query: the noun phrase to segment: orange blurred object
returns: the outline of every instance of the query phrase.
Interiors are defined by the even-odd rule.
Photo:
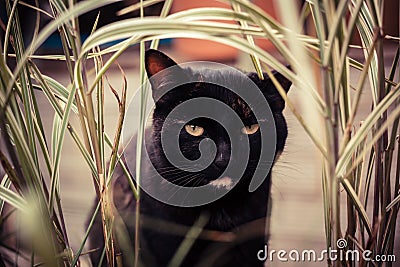
[[[275,12],[273,1],[274,2],[273,0],[257,0],[253,1],[253,3],[262,9],[268,14],[274,18],[275,19],[277,19],[277,15],[276,17]],[[264,38],[260,38],[256,39],[255,37],[255,44],[265,50],[271,52],[276,50],[275,47],[268,39]]]
[[[188,60],[204,60],[227,61],[231,61],[235,60],[238,54],[238,50],[236,48],[213,41],[199,39],[187,38],[179,38],[174,40],[173,46],[179,53],[182,57]],[[203,0],[199,1],[183,0],[174,0],[172,8],[172,14],[177,12],[194,8],[205,7],[231,8],[228,4],[222,3],[215,0]]]
[[[202,60],[227,61],[234,61],[239,53],[238,49],[227,45],[207,40],[187,38],[178,38],[174,40],[174,48],[178,51],[181,56],[187,60]],[[230,5],[214,0],[203,0],[199,1],[181,0],[175,0],[172,7],[172,13],[199,7],[208,7],[231,8]],[[273,0],[256,0],[253,2],[274,18],[276,18],[274,9]],[[275,51],[274,45],[269,41],[263,38],[255,39],[255,43],[262,48],[270,52]],[[232,21],[224,21],[227,22],[236,23]]]
[[[187,60],[203,60],[226,61],[234,61],[238,54],[238,49],[233,47],[212,41],[206,40],[187,38],[178,38],[174,40],[174,47],[181,56]],[[173,13],[194,8],[205,7],[231,8],[231,5],[214,0],[193,1],[189,0],[175,0],[172,9],[172,13]],[[274,18],[276,18],[273,4],[273,0],[255,0],[254,3],[260,7]],[[262,38],[254,40],[256,44],[265,50],[273,51],[274,47],[272,43],[265,39]],[[237,23],[233,21],[223,21],[226,22]]]

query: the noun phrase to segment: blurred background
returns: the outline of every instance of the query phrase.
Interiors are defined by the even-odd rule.
[[[289,251],[293,249],[322,251],[325,247],[325,241],[321,176],[321,156],[309,138],[290,111],[286,110],[285,114],[288,122],[289,135],[285,151],[273,170],[273,183],[272,187],[273,201],[269,249]],[[79,246],[84,233],[87,215],[94,202],[95,194],[91,175],[87,166],[71,137],[67,134],[65,140],[62,157],[60,177],[62,192],[62,204],[72,247]],[[210,60],[225,63],[246,71],[253,71],[253,66],[249,57],[234,48],[204,40],[186,39],[162,40],[160,49],[179,62],[194,60]],[[90,33],[96,17],[100,13],[98,27],[122,19],[139,16],[139,12],[117,15],[118,11],[137,2],[125,0],[86,14],[80,18],[81,37],[83,41]],[[128,100],[134,95],[139,87],[139,58],[138,47],[131,47],[118,61],[125,73],[128,83]],[[18,8],[26,45],[28,45],[32,37],[37,13],[32,7],[36,2],[32,0],[24,0]],[[59,60],[34,60],[43,72],[66,86],[70,83],[65,63]],[[385,33],[399,37],[399,0],[385,0],[384,25]],[[113,136],[118,116],[118,106],[111,91],[106,90],[105,101],[105,122],[106,132]],[[43,94],[37,92],[38,103],[44,120],[46,133],[51,133],[54,111]],[[172,9],[174,12],[201,6],[208,6],[224,7],[221,2],[209,0],[196,1],[176,0]],[[37,52],[44,55],[61,53],[61,43],[58,33],[54,33]],[[290,88],[289,97],[295,104],[299,112],[307,118],[308,109],[304,104],[304,97],[297,88]],[[109,84],[121,91],[123,78],[116,65],[106,73]],[[254,0],[258,5],[279,20],[272,0]],[[289,265],[304,266],[321,266],[326,263],[300,262],[295,263],[274,261],[269,266],[285,266]],[[0,0],[1,38],[4,38],[6,19],[4,0]],[[159,15],[163,3],[161,2],[145,9],[145,16]],[[364,114],[369,114],[370,104],[369,94],[365,94],[362,99],[361,109]],[[392,42],[385,45],[385,56],[392,58],[398,45]],[[278,54],[270,43],[263,41],[259,45],[279,58]],[[43,28],[51,18],[42,13],[40,23]],[[362,60],[362,52],[358,49],[352,49],[351,55]],[[45,1],[39,1],[41,9],[51,13]],[[357,82],[357,73],[352,71],[350,78]],[[400,242],[397,242],[397,258],[400,259]],[[76,117],[71,117],[71,124],[79,125]],[[353,44],[359,44],[358,39],[355,35]],[[138,118],[125,118],[135,122]],[[82,262],[83,267],[89,263]]]

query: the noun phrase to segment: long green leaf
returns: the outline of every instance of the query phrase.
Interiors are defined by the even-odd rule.
[[[367,214],[363,206],[354,189],[350,183],[348,179],[340,179],[340,180],[346,191],[348,195],[352,199],[353,203],[353,205],[359,213],[360,217],[364,223],[364,226],[366,226],[367,231],[370,237],[372,236],[372,226]]]
[[[29,210],[28,205],[24,198],[23,198],[14,192],[7,188],[2,186],[0,186],[0,199],[1,199],[8,203],[12,206],[20,210],[21,211],[26,212]]]
[[[58,27],[69,21],[71,17],[75,17],[97,8],[113,3],[121,1],[122,0],[99,0],[95,1],[83,1],[77,4],[72,8],[62,14],[56,19],[52,21],[43,28],[40,33],[37,37],[30,45],[26,50],[26,52],[21,57],[16,68],[15,68],[13,77],[7,85],[6,96],[6,100],[7,100],[12,91],[12,87],[16,81],[17,77],[21,70],[26,64],[26,62],[29,58],[43,43]]]
[[[66,104],[63,115],[59,131],[58,137],[54,137],[57,145],[54,152],[53,161],[51,180],[50,201],[49,206],[51,211],[53,209],[54,199],[56,188],[56,186],[58,183],[57,175],[60,161],[61,161],[61,150],[63,146],[63,143],[69,119],[69,117],[76,91],[76,87],[73,86],[70,93],[67,104]]]
[[[397,85],[392,91],[388,93],[376,107],[367,117],[364,121],[360,128],[357,132],[349,142],[339,160],[336,167],[336,174],[338,178],[343,175],[346,167],[352,156],[355,150],[360,143],[369,133],[372,128],[379,119],[382,113],[387,110],[390,105],[394,103],[400,95],[400,88],[399,90],[400,85]]]

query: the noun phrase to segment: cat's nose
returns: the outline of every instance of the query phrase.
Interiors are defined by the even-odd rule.
[[[217,154],[216,160],[215,158],[214,164],[220,168],[223,168],[227,166],[229,162],[229,157],[225,157],[222,153],[218,155]]]
[[[214,162],[215,165],[220,168],[224,168],[228,165],[230,158],[230,146],[227,144],[226,143],[218,145],[217,154],[215,159]]]

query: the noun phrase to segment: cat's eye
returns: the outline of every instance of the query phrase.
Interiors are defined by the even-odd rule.
[[[203,128],[199,126],[193,125],[188,125],[190,124],[186,125],[185,124],[185,128],[186,132],[193,136],[201,136],[204,132],[204,128]]]
[[[259,124],[251,124],[253,125],[246,126],[242,128],[242,133],[249,135],[251,135],[257,132],[259,128]]]

